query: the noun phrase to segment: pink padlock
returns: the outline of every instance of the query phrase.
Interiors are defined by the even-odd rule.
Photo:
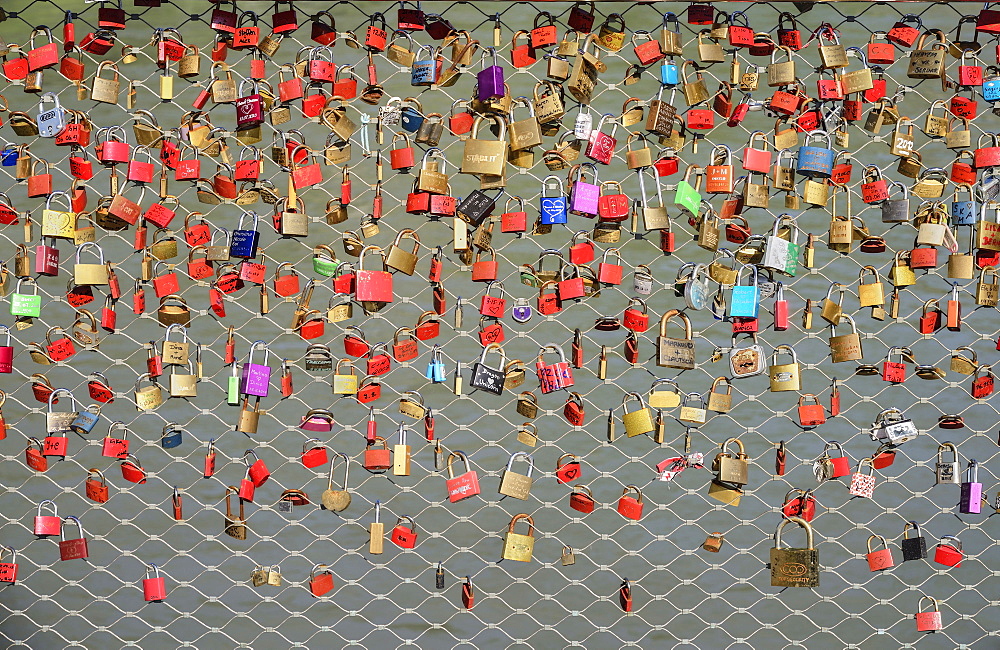
[[[269,351],[264,341],[258,340],[253,342],[249,348],[247,362],[243,367],[240,389],[242,394],[260,397],[268,397],[270,384],[271,369],[267,362]],[[252,357],[254,351],[259,345],[264,351],[264,364],[253,364]]]
[[[330,411],[319,409],[310,409],[302,418],[299,428],[306,431],[329,432],[333,430],[334,418]]]
[[[11,335],[8,327],[0,325],[0,329],[6,332],[7,339],[6,344],[0,347],[0,373],[8,374],[12,372],[14,349],[11,343]]]
[[[46,536],[53,536],[59,534],[62,521],[61,517],[58,516],[56,504],[50,500],[43,500],[38,505],[34,522],[34,534],[39,537]],[[46,504],[51,507],[52,515],[41,515],[42,511]]]
[[[156,564],[150,564],[150,568],[146,569],[146,576],[143,580],[143,590],[144,600],[148,602],[157,602],[165,600],[166,596],[165,578],[160,576],[158,568]],[[149,577],[152,570],[153,577]]]
[[[591,163],[584,163],[571,166],[568,175],[568,184],[570,188],[570,196],[569,211],[574,214],[592,218],[596,217],[598,213],[598,205],[600,197],[600,186],[597,182],[597,174],[596,167]],[[589,167],[594,183],[586,182],[584,177],[584,167]]]
[[[259,459],[254,450],[250,449],[245,452],[243,459],[248,468],[248,476],[253,483],[255,487],[261,487],[270,477],[270,473],[263,461]],[[247,459],[248,455],[253,455],[255,462],[251,465]]]

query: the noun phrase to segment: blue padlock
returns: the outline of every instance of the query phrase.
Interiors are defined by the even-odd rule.
[[[808,133],[805,139],[805,144],[799,148],[797,156],[798,165],[797,172],[801,175],[813,178],[818,177],[825,178],[831,176],[834,164],[835,152],[832,147],[831,137],[826,131],[815,130]],[[809,141],[815,138],[825,139],[827,147],[809,146]]]
[[[240,218],[237,229],[233,230],[230,247],[230,256],[248,259],[256,257],[259,240],[259,233],[257,229],[259,218],[256,212],[250,212],[244,211]],[[253,229],[243,229],[244,220],[249,214],[253,219]]]
[[[567,200],[564,194],[561,179],[553,174],[543,178],[540,202],[540,224],[544,225],[561,224],[567,223],[568,207]],[[558,196],[545,196],[549,190],[558,190]]]
[[[407,105],[402,108],[400,115],[400,125],[406,131],[413,133],[417,132],[423,123],[425,118],[421,111],[422,107],[414,99],[404,100],[404,103],[416,104],[416,107]]]
[[[1000,69],[995,66],[987,66],[984,72],[984,79],[982,87],[983,98],[987,101],[1000,101]]]
[[[445,370],[441,354],[440,346],[436,345],[432,350],[430,362],[428,364],[425,375],[426,378],[434,383],[442,383],[446,381]]]
[[[428,45],[421,47],[414,62],[411,67],[411,86],[430,86],[437,82],[437,58],[433,47]],[[426,50],[429,54],[421,58],[421,53]]]
[[[18,151],[15,145],[7,145],[0,153],[0,165],[7,167],[16,165],[16,163],[19,157]]]
[[[959,185],[954,192],[951,207],[951,224],[955,226],[964,225],[974,225],[978,217],[980,203],[977,199],[976,193],[970,185]],[[961,200],[960,194],[964,187],[969,194],[969,200]]]
[[[737,282],[731,292],[729,312],[729,317],[757,318],[761,299],[758,281],[758,272],[756,266],[749,266],[750,274],[751,284],[741,286],[739,276],[743,271],[738,272]]]
[[[663,85],[673,86],[679,83],[679,71],[678,67],[672,58],[664,61],[660,67],[660,80]]]
[[[180,446],[182,442],[182,430],[177,424],[169,423],[163,427],[160,442],[162,448],[167,449],[174,448]]]
[[[79,412],[74,420],[70,423],[69,428],[74,432],[81,435],[85,435],[91,433],[94,427],[100,418],[101,405],[95,404],[89,407],[85,410]]]

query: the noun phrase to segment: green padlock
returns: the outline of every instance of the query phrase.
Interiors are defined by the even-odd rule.
[[[234,361],[232,365],[232,375],[228,378],[227,391],[227,404],[231,406],[239,406],[241,402],[239,389],[240,385],[240,378],[238,374],[238,364]]]
[[[698,217],[701,200],[701,195],[699,191],[702,181],[701,167],[692,164],[688,166],[683,179],[677,184],[674,201],[675,206],[692,217]],[[694,186],[689,181],[691,174],[697,172],[698,176]]]
[[[19,279],[11,300],[10,309],[11,316],[30,317],[39,317],[41,308],[41,297],[38,293],[38,289],[37,285],[32,279]],[[20,292],[21,283],[25,281],[30,282],[34,287],[34,294],[25,294]]]
[[[336,258],[336,254],[330,246],[321,244],[314,247],[313,252],[313,270],[318,273],[327,277],[331,277],[335,275],[340,263]]]

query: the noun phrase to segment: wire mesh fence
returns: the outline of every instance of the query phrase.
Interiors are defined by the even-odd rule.
[[[506,188],[489,223],[508,313],[498,321],[479,318],[487,284],[470,280],[476,258],[456,251],[453,219],[406,212],[426,145],[414,142],[416,166],[394,171],[390,153],[400,141],[381,108],[412,97],[423,115],[440,114],[445,126],[441,139],[452,196],[467,197],[481,181],[460,171],[465,144],[450,128],[492,55],[477,53],[451,86],[412,86],[410,65],[361,47],[377,10],[387,17],[391,40],[424,61],[442,41],[421,30],[394,36],[397,3],[316,3],[296,7],[298,24],[271,56],[230,48],[226,59],[240,97],[250,92],[254,60],[264,61],[260,87],[273,94],[296,73],[278,66],[318,56],[310,14],[338,32],[331,52],[339,81],[357,79],[357,97],[346,99],[346,117],[357,126],[346,145],[331,146],[331,127],[292,99],[286,123],[267,116],[257,132],[237,130],[233,104],[209,102],[198,119],[219,129],[220,152],[185,150],[207,180],[261,150],[261,178],[237,188],[237,198],[214,202],[207,182],[162,180],[156,150],[154,179],[143,190],[87,151],[96,175],[85,183],[89,210],[117,192],[148,208],[162,195],[177,197],[176,215],[164,233],[149,224],[147,244],[176,238],[179,253],[152,267],[149,279],[174,271],[190,313],[191,370],[168,364],[158,382],[165,400],[153,410],[136,411],[136,383],[165,341],[153,282],[142,280],[145,249],[135,247],[135,229],[96,228],[96,240],[120,280],[122,299],[105,304],[106,288],[73,289],[74,237],[59,239],[59,275],[34,275],[44,308],[34,320],[5,313],[16,355],[4,382],[0,543],[17,551],[18,581],[2,585],[0,634],[13,647],[202,647],[215,642],[240,647],[565,646],[774,647],[995,647],[997,537],[992,498],[977,515],[960,513],[958,485],[935,485],[938,444],[953,441],[962,470],[974,458],[986,497],[996,492],[997,411],[991,397],[972,398],[969,366],[951,363],[965,345],[975,377],[986,377],[995,358],[996,311],[975,303],[979,280],[948,277],[945,247],[912,285],[898,287],[898,317],[858,307],[862,267],[875,266],[888,304],[896,252],[916,248],[911,223],[883,223],[880,205],[861,200],[866,166],[911,189],[916,180],[898,172],[891,125],[875,133],[862,127],[875,103],[865,103],[861,121],[842,122],[842,101],[815,103],[853,168],[849,183],[823,206],[784,207],[785,193],[771,187],[769,203],[743,211],[752,233],[766,235],[780,214],[794,214],[803,245],[815,234],[814,263],[780,279],[790,315],[788,329],[774,330],[774,284],[764,284],[757,336],[767,366],[776,345],[792,346],[802,390],[772,393],[767,374],[735,378],[728,358],[749,340],[733,338],[731,286],[708,291],[724,308],[688,309],[673,285],[684,264],[733,260],[697,245],[698,228],[673,205],[686,165],[710,165],[714,146],[730,146],[737,171],[756,130],[777,150],[766,57],[737,49],[739,74],[759,72],[755,91],[732,90],[732,103],[751,109],[740,123],[687,131],[676,175],[639,177],[628,166],[628,132],[639,130],[659,93],[689,123],[682,85],[661,87],[661,61],[640,68],[633,48],[666,27],[680,32],[684,53],[674,61],[694,60],[710,91],[730,80],[734,48],[722,40],[722,61],[708,64],[699,49],[710,26],[687,23],[687,5],[598,3],[594,30],[624,21],[624,48],[599,51],[603,65],[588,108],[564,92],[565,118],[545,128],[542,144],[506,166]],[[135,149],[134,115],[147,110],[164,132],[189,124],[199,94],[209,89],[218,39],[210,24],[221,4],[164,2],[160,7],[131,7],[108,55],[75,52],[85,67],[84,91],[52,68],[42,74],[41,89],[101,127],[120,126]],[[996,64],[994,36],[973,31],[967,4],[875,3],[717,5],[759,33],[797,26],[805,46],[790,55],[804,92],[813,96],[824,72],[813,32],[825,22],[838,30],[841,43],[862,48],[902,20],[976,49],[977,62],[946,54],[947,76],[957,82],[960,64]],[[597,165],[597,183],[616,180],[630,200],[666,205],[676,250],[665,255],[659,232],[627,218],[619,228],[571,214],[568,223],[533,229],[547,176],[567,177],[546,167],[543,153],[562,139],[586,163],[572,130],[580,113],[617,140],[610,165]],[[909,116],[922,169],[945,168],[997,127],[982,90],[907,77],[911,48],[892,46],[894,60],[874,72],[903,116]],[[542,49],[514,53],[538,60],[517,68],[510,57],[549,12],[563,40],[573,3],[422,3],[432,25],[446,21],[496,52],[511,96],[531,98],[550,72]],[[351,239],[387,248],[408,227],[420,238],[415,274],[393,273],[394,301],[373,312],[355,301],[350,319],[327,316],[343,297],[312,261],[320,243],[361,270]],[[222,296],[224,317],[209,306],[214,279],[238,269],[216,261],[210,277],[192,278],[184,230],[203,215],[217,247],[241,225],[244,209],[257,212],[266,279]],[[814,488],[821,583],[815,589],[772,588],[767,564],[786,492]],[[623,259],[624,279],[541,315],[525,264],[541,275],[568,261],[580,230],[597,240],[593,271],[613,246]],[[90,435],[68,434],[69,453],[42,473],[25,465],[25,446],[44,437],[47,405],[36,399],[37,374],[72,393],[51,410],[84,411],[95,372],[115,393]],[[45,196],[29,198],[26,179],[4,162],[0,183],[21,221],[0,228],[8,304],[27,287],[16,267],[17,245],[40,246]],[[317,154],[323,182],[297,190],[308,219],[308,237],[281,237],[272,225],[273,202],[288,195],[290,168],[271,157],[290,137]],[[868,433],[880,411],[894,406],[912,419],[920,435],[896,448],[892,465],[879,467],[870,499],[848,490],[859,461],[880,451]],[[344,338],[355,333],[389,351],[434,308],[438,288],[440,335],[416,343],[418,355],[365,382],[368,360],[346,354]],[[37,1],[5,8],[0,37],[27,50],[42,44],[41,24],[60,38],[65,6]],[[842,309],[856,320],[864,359],[834,364],[820,305],[833,282],[846,285]],[[952,148],[924,133],[932,102],[957,95],[979,103],[968,146]],[[749,478],[737,507],[709,496],[713,458],[729,437],[739,437],[749,457]],[[33,535],[35,510],[45,498],[81,522],[89,546],[86,560],[61,561],[57,539]],[[657,365],[657,322],[676,307],[692,322],[696,367],[681,371]],[[254,434],[238,431],[242,401],[229,399],[230,382],[251,362],[271,366],[271,385]],[[499,397],[469,386],[483,348],[480,330],[502,323],[511,373]],[[225,534],[227,486],[241,487],[251,448],[271,473],[245,508],[246,541]],[[622,418],[660,379],[673,379],[686,403],[659,394],[664,433],[628,437]],[[541,393],[534,369],[540,346],[553,345],[571,362],[576,331],[583,352],[572,389]],[[70,151],[46,138],[16,134],[5,113],[5,153],[21,145],[50,165],[55,190],[70,190]],[[370,422],[393,449],[402,420],[413,458],[408,474],[363,469]],[[329,345],[332,361],[351,358],[360,384],[379,383],[382,397],[368,403],[332,392],[335,371],[306,352],[310,342]],[[315,437],[331,459],[347,454],[350,506],[338,513],[320,507],[331,464],[303,464]],[[276,292],[275,270],[286,261],[305,284],[315,278],[309,323],[324,333],[307,342],[294,320],[299,292]],[[856,217],[886,248],[871,254],[854,241],[848,255],[828,246],[831,215]],[[157,68],[157,28],[168,28],[200,58],[200,75],[184,78],[177,67]],[[483,492],[456,504],[448,501],[444,460],[455,449],[466,453]],[[535,543],[531,562],[500,560],[509,523],[519,512],[533,516]],[[497,492],[514,452],[531,453],[534,482],[524,502]],[[416,546],[369,552],[377,502],[387,537],[405,516],[415,522]],[[963,308],[961,328],[919,333],[926,300],[938,300],[944,313],[955,290]],[[144,483],[128,482],[129,465],[101,453],[113,421],[123,422]],[[102,60],[118,61],[118,103],[91,100],[92,76]],[[291,3],[241,2],[239,19],[267,38],[274,14]],[[850,458],[846,477],[819,482],[812,470],[830,440]],[[732,407],[681,418],[681,406],[704,405],[718,376],[730,378]],[[923,595],[935,597],[945,625],[935,635],[918,634],[913,620]],[[918,521],[930,558],[903,562],[899,547],[908,521]],[[886,537],[897,566],[874,573],[865,559],[870,535]],[[38,116],[39,96],[4,78],[8,109]],[[643,299],[651,327],[635,334],[633,363],[626,328],[609,329]],[[893,346],[909,346],[905,381],[883,381],[881,364]],[[29,347],[58,339],[63,327],[78,351],[51,364]],[[96,29],[104,3],[72,7],[78,43]],[[434,441],[428,441],[424,422],[401,414],[400,401],[417,395],[433,413]],[[657,464],[691,451],[706,461],[664,482]],[[958,536],[965,558],[958,568],[932,561],[944,535]],[[804,427],[798,411],[801,394],[817,394],[826,423]],[[145,603],[142,580],[153,563],[164,578],[166,599]],[[629,484],[642,491],[642,518],[623,518],[617,504]],[[503,233],[500,215],[522,198],[528,231]],[[104,473],[110,498],[99,504],[85,495],[90,468]],[[569,507],[574,484],[589,486],[597,507],[588,515]],[[196,396],[171,398],[171,375],[197,374]],[[554,474],[565,453],[577,456],[581,477],[562,485]],[[332,411],[332,431],[302,430],[311,408]],[[86,327],[107,306],[118,313],[114,333]],[[342,203],[344,169],[352,181],[345,221],[326,215]],[[379,105],[363,102],[372,65],[383,93]],[[521,391],[534,391],[539,410],[533,419],[517,410]],[[310,590],[311,576],[331,576],[333,589],[316,598]],[[583,408],[579,425],[568,422],[563,407],[573,398]],[[444,362],[444,382],[429,378],[435,348]],[[960,252],[969,251],[972,226],[955,227]],[[747,261],[748,250],[723,236],[719,246]],[[441,282],[427,281],[432,256],[443,264]],[[647,133],[654,160],[672,154]],[[701,546],[715,532],[724,539],[717,554]],[[162,76],[173,76],[172,100],[161,99]],[[209,440],[214,446],[215,472],[204,479]],[[471,609],[462,604],[466,575],[475,589]],[[146,310],[133,314],[133,293],[145,290]],[[303,490],[307,505],[289,505],[287,490]],[[783,441],[787,471],[776,474],[775,455]],[[786,526],[785,541],[801,548],[803,534]],[[631,613],[622,612],[621,586],[631,587]],[[941,200],[949,210],[956,185],[948,181]],[[840,392],[840,414],[830,413],[832,389]],[[343,461],[334,467],[334,489],[345,479]],[[231,330],[237,362],[225,362]],[[515,105],[511,120],[528,119],[529,110]],[[704,194],[717,211],[728,196]],[[534,309],[529,319],[510,317],[524,305]],[[811,327],[803,319],[807,299],[814,305]],[[284,396],[280,377],[288,374],[294,390]],[[864,66],[851,50],[847,72]],[[265,584],[273,567],[281,585]]]

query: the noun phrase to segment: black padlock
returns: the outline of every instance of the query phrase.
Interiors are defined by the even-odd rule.
[[[918,524],[914,521],[909,521],[904,527],[903,538],[901,542],[903,561],[923,559],[927,558],[926,540],[920,533]],[[911,538],[906,536],[911,527],[914,531],[916,536]]]
[[[496,206],[496,198],[488,196],[484,191],[476,189],[466,197],[462,201],[457,207],[456,212],[460,218],[474,226],[478,226],[483,220],[491,215]]]

